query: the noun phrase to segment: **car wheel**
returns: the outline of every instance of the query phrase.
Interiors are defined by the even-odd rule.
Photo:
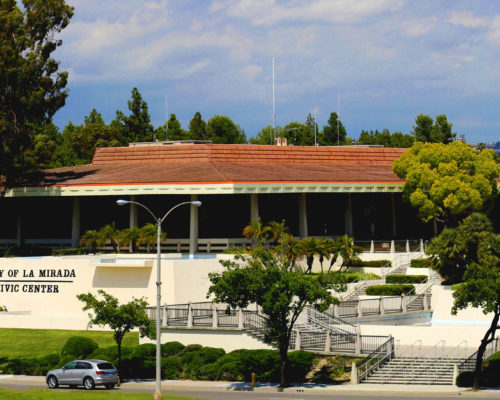
[[[115,386],[115,384],[106,384],[105,387],[107,389],[113,389]]]
[[[88,377],[86,377],[83,382],[84,387],[86,390],[90,390],[94,389],[95,385],[94,380],[92,378]]]
[[[56,377],[52,375],[47,378],[47,384],[50,389],[56,389],[58,386],[58,382]]]

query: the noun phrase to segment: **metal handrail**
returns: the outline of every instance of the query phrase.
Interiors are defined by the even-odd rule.
[[[458,345],[454,347],[449,351],[445,354],[440,357],[443,358],[450,358],[449,356],[455,351],[457,351],[457,356],[459,356],[460,352],[460,349],[461,345],[464,345],[465,352],[466,352],[468,345],[468,341],[466,340],[461,341]],[[460,357],[456,357],[459,358],[461,358]]]
[[[394,352],[394,338],[389,336],[388,340],[381,345],[366,357],[359,363],[357,367],[360,372],[358,376],[358,382],[361,382],[361,380],[368,376],[371,371],[383,364],[383,361],[387,359],[387,358],[392,359]],[[377,362],[375,364],[371,364],[371,361],[379,358]],[[380,355],[384,355],[381,359],[379,357]],[[364,367],[365,371],[361,372]],[[389,347],[390,351],[386,351]]]
[[[312,305],[308,304],[305,306],[305,310],[307,313],[308,320],[309,320],[327,329],[335,331],[342,334],[352,334],[356,333],[356,326],[348,322],[334,316],[326,312],[321,312],[316,310]],[[326,319],[328,323],[321,321],[321,319]]]
[[[474,353],[458,365],[459,372],[463,372],[475,370],[475,366],[477,358],[478,351]],[[483,356],[483,360],[485,360],[495,353],[497,338],[496,338],[486,346]],[[467,367],[467,366],[471,364],[473,364],[473,368]]]

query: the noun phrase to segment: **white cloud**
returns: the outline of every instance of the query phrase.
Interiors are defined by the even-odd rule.
[[[262,67],[255,65],[248,65],[244,67],[242,73],[251,81],[253,81],[257,75],[261,73],[263,69],[262,68]]]
[[[426,19],[416,20],[412,20],[406,23],[405,31],[409,37],[418,37],[426,34],[430,32],[435,26],[437,22],[437,17],[431,17]]]
[[[360,22],[366,18],[385,12],[398,10],[403,4],[403,0],[302,0],[290,2],[280,2],[273,0],[244,0],[240,1],[226,0],[215,0],[211,6],[211,12],[225,12],[228,16],[249,19],[255,25],[268,25],[285,21],[318,21],[340,23],[344,24]]]
[[[496,45],[500,45],[500,16],[496,16],[493,20],[491,24],[491,30],[489,34],[489,38],[492,43]]]
[[[456,12],[451,12],[450,16],[446,21],[454,25],[462,26],[467,28],[471,28],[484,27],[488,26],[488,18],[475,16],[472,12],[468,11],[460,11]]]

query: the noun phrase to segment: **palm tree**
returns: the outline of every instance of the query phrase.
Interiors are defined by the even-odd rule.
[[[137,244],[137,243],[141,236],[139,227],[130,227],[132,228],[127,228],[121,231],[120,234],[120,242],[123,243],[129,243],[130,246],[128,251],[136,253],[138,251]]]
[[[324,239],[324,245],[326,249],[330,254],[330,264],[328,270],[329,273],[337,260],[341,250],[341,243],[339,239],[334,240],[330,238],[326,238],[328,239]]]
[[[299,245],[301,250],[301,254],[305,255],[308,268],[305,273],[309,273],[312,271],[312,267],[314,260],[314,255],[322,256],[328,259],[330,256],[329,252],[326,249],[322,244],[320,240],[315,238],[312,237],[308,238],[304,238],[299,241]],[[323,268],[321,263],[321,269],[323,273]]]
[[[263,242],[268,239],[269,232],[269,228],[265,227],[264,226],[260,218],[256,221],[253,221],[243,229],[243,236],[247,239],[251,239],[255,241],[258,245],[262,245]]]
[[[348,268],[352,261],[359,260],[358,254],[362,253],[361,252],[361,247],[354,245],[354,239],[350,237],[346,234],[336,240],[340,241],[339,242],[340,250],[339,252],[342,257],[343,261],[342,267]]]
[[[289,231],[288,227],[285,226],[285,221],[284,219],[280,222],[272,221],[267,224],[263,229],[266,235],[273,239],[273,241],[277,243],[281,243],[282,239]]]
[[[90,247],[92,253],[96,253],[97,251],[97,247],[103,244],[103,240],[100,234],[95,230],[87,230],[81,238],[80,243],[85,246]]]
[[[147,224],[143,226],[140,230],[140,236],[138,240],[139,245],[140,244],[146,244],[147,251],[148,253],[150,252],[150,248],[152,244],[156,243],[157,239],[157,224],[148,223]]]
[[[287,258],[290,263],[290,270],[294,269],[296,261],[302,254],[302,250],[300,244],[299,246],[299,241],[296,240],[294,236],[288,233],[286,233],[282,236],[280,245],[278,246],[281,254],[282,255]]]
[[[116,228],[114,220],[111,224],[106,225],[102,228],[99,230],[99,234],[105,243],[110,240],[111,247],[112,246],[115,253],[119,253],[119,245],[118,238],[120,231]]]

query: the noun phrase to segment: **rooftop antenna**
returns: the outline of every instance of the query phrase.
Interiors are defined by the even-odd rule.
[[[275,89],[274,70],[274,55],[272,58],[272,85],[273,105],[273,127],[274,143],[276,143],[276,120],[275,101]]]
[[[317,126],[316,117],[317,119],[316,110],[316,102],[315,93],[314,95],[314,102],[313,100],[314,105],[313,109],[314,127],[313,125],[314,133],[314,145],[317,146],[318,146],[317,139]]]
[[[338,105],[337,128],[337,145],[339,146],[339,138],[340,130],[339,132],[340,120],[340,94],[338,94]]]

